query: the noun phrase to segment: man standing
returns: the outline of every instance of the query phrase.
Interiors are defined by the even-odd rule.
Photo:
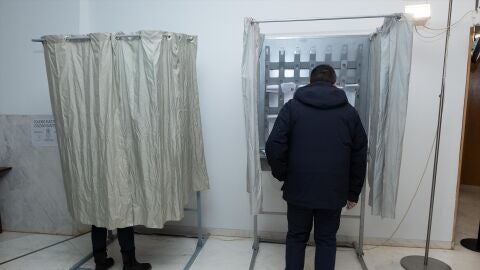
[[[367,154],[367,137],[357,111],[349,104],[345,92],[335,87],[336,77],[334,69],[328,65],[320,65],[312,70],[309,85],[299,88],[296,92],[293,99],[287,102],[280,111],[266,145],[267,158],[275,178],[283,182],[283,197],[288,203],[287,217],[288,221],[288,230],[286,244],[286,270],[300,270],[304,268],[305,249],[313,224],[315,224],[314,239],[316,244],[315,263],[315,270],[331,270],[335,269],[336,243],[336,235],[340,223],[341,209],[346,205],[348,210],[355,207],[364,184]]]

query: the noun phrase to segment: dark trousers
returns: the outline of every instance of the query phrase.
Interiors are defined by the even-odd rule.
[[[316,247],[315,256],[315,270],[334,270],[335,266],[336,248],[336,236],[340,223],[341,209],[336,210],[318,209],[310,209],[299,206],[288,204],[287,218],[288,220],[288,230],[286,242],[286,270],[304,270],[304,265],[306,244],[307,244],[313,224],[315,224],[314,233],[314,238]]]
[[[127,253],[134,252],[135,248],[134,239],[134,232],[133,227],[128,227],[124,228],[118,228],[117,231],[118,239],[121,249],[121,253]],[[99,253],[106,252],[107,228],[97,227],[92,224],[91,237],[93,249],[93,253]]]

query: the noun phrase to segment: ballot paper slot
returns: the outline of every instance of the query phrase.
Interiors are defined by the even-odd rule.
[[[270,70],[269,72],[269,76],[272,78],[278,78],[279,76],[279,70],[277,69],[273,69],[275,70]]]
[[[310,69],[300,69],[300,77],[304,77],[309,78],[310,74]]]
[[[289,100],[293,99],[294,95],[294,94],[293,90],[292,92],[287,92],[289,93],[284,94],[284,98],[283,101],[284,99],[284,104],[286,104]]]
[[[355,107],[356,103],[357,95],[357,90],[354,88],[352,88],[346,87],[344,91],[345,91],[348,101],[351,105]]]
[[[269,92],[268,95],[269,107],[274,108],[280,107],[279,106],[279,94],[278,90],[275,92]]]
[[[277,115],[269,115],[267,116],[268,128],[268,132],[269,134],[272,130],[276,119],[277,119]]]
[[[285,72],[284,75],[286,78],[293,78],[294,76],[294,69],[285,69],[284,72]]]
[[[270,133],[276,118],[282,107],[289,101],[294,98],[297,89],[310,83],[310,74],[313,68],[321,64],[331,65],[335,70],[337,77],[336,86],[344,91],[350,104],[357,109],[364,125],[368,127],[368,109],[368,74],[369,36],[352,35],[348,36],[315,37],[307,38],[303,37],[287,38],[266,38],[263,47],[260,58],[259,103],[258,109],[259,145],[260,149],[264,149],[267,138]]]
[[[280,86],[279,88],[279,85],[267,85],[266,88],[266,92],[269,93],[276,93],[278,94]]]

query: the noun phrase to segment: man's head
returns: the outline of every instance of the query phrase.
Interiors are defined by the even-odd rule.
[[[312,71],[310,75],[310,83],[314,83],[320,81],[328,82],[332,84],[332,85],[336,83],[336,74],[334,69],[329,65],[328,65],[322,64],[324,65],[319,65],[315,67]]]

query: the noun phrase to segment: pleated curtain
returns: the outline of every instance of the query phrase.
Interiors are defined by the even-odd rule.
[[[260,32],[258,24],[253,22],[253,18],[245,18],[244,23],[243,46],[243,54],[241,70],[243,102],[244,108],[245,131],[246,141],[246,174],[247,190],[250,194],[250,206],[252,214],[258,214],[261,208],[262,200],[261,166],[260,159],[258,121],[258,111],[257,111],[259,91],[259,63],[264,37]]]
[[[69,211],[75,219],[82,223],[113,229],[136,225],[143,225],[153,228],[162,228],[166,221],[183,219],[183,209],[195,192],[210,188],[204,155],[196,72],[197,38],[181,34],[158,31],[141,31],[136,33],[139,37],[116,39],[122,33],[94,33],[88,35],[89,39],[66,40],[64,36],[44,36],[44,51],[52,108],[56,124],[61,161]]]
[[[372,215],[390,218],[395,218],[395,213],[401,164],[408,100],[413,38],[413,27],[406,17],[399,18],[386,18],[384,23],[377,33],[372,37],[370,52],[370,94],[369,98],[370,104],[369,152],[368,179],[370,187],[369,203],[372,208]]]

